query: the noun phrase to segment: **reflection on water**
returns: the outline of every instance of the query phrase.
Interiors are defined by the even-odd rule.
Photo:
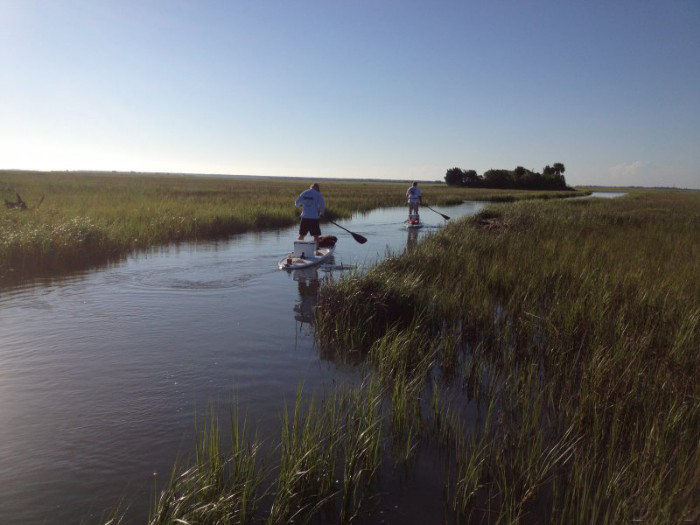
[[[299,301],[294,305],[295,319],[302,325],[304,324],[313,325],[314,317],[314,312],[313,310],[316,305],[320,288],[320,281],[318,275],[318,267],[293,270],[293,277],[298,285]]]
[[[408,251],[412,250],[416,246],[418,238],[418,229],[414,228],[407,228],[407,233],[406,250]]]

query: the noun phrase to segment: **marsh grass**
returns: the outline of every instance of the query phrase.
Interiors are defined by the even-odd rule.
[[[260,488],[264,474],[259,464],[259,454],[260,442],[247,431],[245,422],[241,423],[235,410],[231,415],[230,448],[228,452],[222,449],[219,422],[213,411],[204,427],[198,430],[193,464],[182,468],[176,461],[168,483],[155,500],[148,523],[154,525],[177,523],[219,524],[228,525],[252,523],[256,515],[261,497]]]
[[[0,208],[0,279],[20,278],[86,268],[123,257],[134,250],[180,241],[222,238],[237,233],[290,226],[299,220],[293,204],[295,197],[310,185],[310,180],[258,179],[243,179],[166,175],[0,171],[0,198],[12,200],[18,192],[29,206],[28,210]],[[328,204],[327,216],[331,219],[350,217],[353,212],[366,211],[380,207],[404,205],[405,183],[321,181],[323,194]],[[464,200],[492,200],[507,196],[518,199],[547,197],[550,193],[458,189],[436,184],[425,184],[424,192],[435,205],[460,202]],[[554,196],[571,196],[572,192],[549,192]]]
[[[214,407],[204,423],[197,423],[194,458],[177,461],[165,486],[155,491],[148,525],[179,524],[210,524],[225,525],[250,524],[325,523],[329,520],[342,524],[353,523],[360,515],[366,503],[373,495],[381,465],[384,421],[382,417],[382,396],[378,382],[369,379],[361,388],[332,390],[321,404],[314,397],[306,398],[300,386],[293,404],[284,408],[281,417],[281,432],[276,446],[265,445],[248,428],[235,403],[230,415],[231,426],[228,432],[222,432]],[[127,522],[127,513],[122,504],[101,521],[106,525]],[[231,436],[228,450],[222,444],[223,435]],[[274,450],[262,458],[262,448]]]
[[[525,203],[491,209],[477,217],[454,224],[423,242],[408,254],[391,257],[365,275],[356,274],[323,287],[316,325],[320,345],[330,345],[334,355],[366,360],[370,366],[366,382],[357,388],[330,392],[322,403],[304,398],[300,389],[293,405],[283,411],[279,444],[273,457],[259,460],[259,442],[245,430],[245,424],[232,431],[232,453],[224,457],[214,417],[199,438],[193,466],[175,469],[170,484],[159,494],[150,523],[354,523],[382,491],[382,471],[394,464],[411,468],[422,447],[437,447],[444,459],[444,523],[626,523],[634,519],[657,524],[698,520],[700,397],[698,389],[700,318],[700,277],[697,272],[700,195],[650,192],[615,201]]]
[[[700,197],[697,193],[641,192],[620,200],[526,203],[494,207],[476,217],[453,224],[404,255],[393,256],[369,272],[332,282],[323,288],[315,322],[321,350],[370,364],[368,381],[356,389],[330,393],[321,404],[301,396],[283,412],[278,453],[263,464],[257,457],[258,442],[243,431],[234,432],[233,454],[222,457],[216,421],[199,437],[194,467],[179,469],[159,498],[153,515],[189,523],[351,523],[358,520],[374,496],[383,492],[381,472],[391,464],[410,467],[422,447],[435,446],[444,457],[445,523],[626,523],[634,520],[662,524],[698,520],[700,395],[697,379],[700,368],[700,277],[696,268],[700,255]]]
[[[392,389],[392,418],[400,432],[416,427],[400,420],[415,412],[406,399],[423,396],[433,421],[423,426],[444,446],[452,447],[448,467],[449,507],[456,522],[520,523],[525,519],[537,523],[619,523],[639,519],[652,524],[699,519],[696,495],[700,492],[700,455],[697,438],[700,427],[700,271],[700,193],[648,191],[615,200],[521,203],[493,207],[472,219],[454,223],[405,254],[389,258],[365,275],[357,275],[322,288],[316,324],[320,344],[339,354],[364,355],[374,362],[383,384]],[[464,396],[457,406],[444,407],[443,395],[429,391],[425,367],[417,363],[431,354],[430,370],[464,385]],[[472,404],[488,416],[477,425],[463,418],[464,408]]]
[[[302,408],[301,390],[298,390],[294,409],[286,409],[283,414],[279,465],[274,498],[267,520],[268,524],[280,524],[292,521],[304,521],[319,511],[335,493],[336,463],[340,444],[339,409],[336,399],[332,397],[320,410],[313,399],[304,415]]]

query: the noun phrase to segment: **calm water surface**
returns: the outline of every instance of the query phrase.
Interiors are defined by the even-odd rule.
[[[623,192],[592,192],[591,195],[584,197],[578,197],[581,198],[606,198],[610,199],[620,197],[627,195],[627,193]]]
[[[324,359],[314,346],[311,322],[320,279],[341,277],[343,270],[326,267],[289,273],[277,270],[277,261],[290,250],[296,228],[281,231],[238,235],[226,241],[183,244],[132,256],[122,263],[41,284],[29,284],[0,291],[0,523],[44,524],[95,523],[121,499],[130,505],[129,521],[144,522],[154,485],[166,481],[176,456],[187,456],[192,451],[196,412],[203,415],[211,404],[226,412],[233,398],[264,439],[279,436],[279,413],[303,381],[305,394],[321,394],[335,384],[356,381],[361,371]],[[372,211],[340,224],[370,239],[362,246],[337,227],[328,224],[323,231],[339,237],[334,266],[366,266],[417,241],[445,224],[440,216],[425,208],[421,215],[427,227],[417,231],[404,229],[405,207]],[[401,523],[420,523],[443,514],[439,503],[443,485],[430,456],[419,459],[420,474],[408,483],[399,475],[393,486],[400,491],[401,506],[389,503],[385,517]],[[435,209],[454,218],[475,214],[488,204],[469,202],[456,207]]]
[[[154,484],[166,480],[175,457],[192,451],[195,413],[203,414],[212,402],[226,411],[233,397],[264,438],[278,435],[279,415],[285,399],[291,400],[302,381],[306,393],[322,393],[334,384],[357,380],[360,371],[323,359],[314,346],[310,323],[320,277],[339,278],[343,271],[325,268],[289,273],[277,270],[277,262],[291,247],[296,228],[280,231],[240,235],[226,241],[186,244],[135,255],[116,265],[41,284],[30,284],[0,291],[0,523],[95,523],[122,498],[131,505],[130,519],[143,522]],[[427,226],[418,232],[404,229],[405,207],[375,211],[340,223],[370,240],[362,246],[337,227],[328,224],[323,232],[339,236],[335,265],[366,266],[444,225],[442,217],[424,208],[422,217]],[[465,203],[456,207],[435,209],[454,218],[474,214],[484,207],[485,203]]]

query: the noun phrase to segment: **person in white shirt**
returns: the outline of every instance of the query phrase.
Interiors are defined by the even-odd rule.
[[[295,202],[295,207],[302,207],[301,220],[298,240],[304,240],[306,234],[311,234],[317,243],[321,234],[319,218],[323,215],[325,208],[324,200],[320,192],[320,188],[318,183],[313,183],[310,188],[301,193]]]
[[[422,202],[421,191],[418,187],[418,182],[413,182],[411,187],[409,187],[406,193],[406,196],[408,200],[409,214],[409,221],[412,215],[418,216],[419,210],[419,206]]]

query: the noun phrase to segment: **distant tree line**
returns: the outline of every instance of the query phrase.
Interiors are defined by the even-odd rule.
[[[482,188],[534,189],[539,190],[572,190],[567,185],[564,177],[565,167],[563,163],[556,163],[545,166],[542,173],[535,172],[518,165],[514,170],[494,169],[488,170],[481,176],[474,170],[464,170],[456,167],[447,170],[445,180],[448,185],[465,187]]]

